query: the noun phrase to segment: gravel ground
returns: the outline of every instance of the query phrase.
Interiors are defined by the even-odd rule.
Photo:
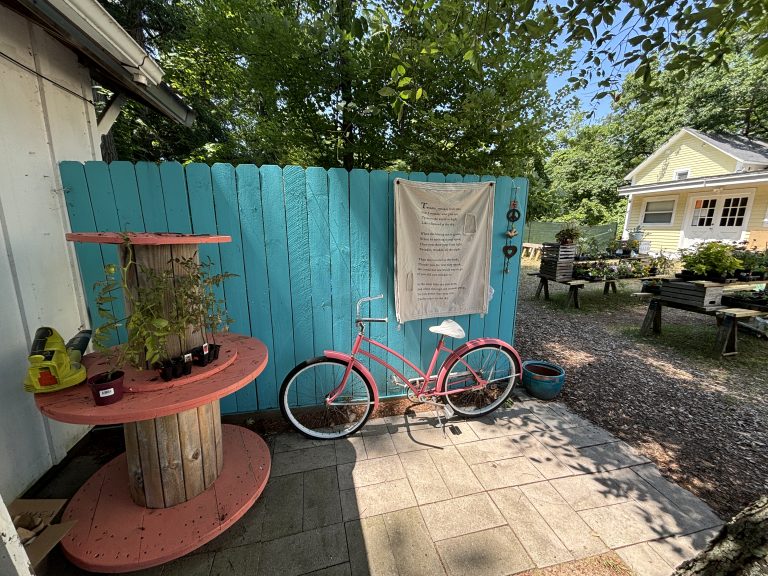
[[[623,439],[654,461],[667,478],[687,488],[727,519],[768,490],[768,341],[739,335],[743,353],[729,358],[711,359],[706,353],[714,341],[715,319],[678,310],[664,309],[663,338],[642,339],[637,335],[648,305],[629,296],[640,288],[637,281],[625,281],[618,294],[602,297],[602,284],[590,285],[582,291],[582,311],[563,309],[565,286],[552,287],[553,301],[534,300],[537,279],[525,274],[537,270],[538,263],[527,262],[521,277],[515,344],[524,359],[540,359],[554,362],[566,368],[567,381],[561,398],[571,409]]]

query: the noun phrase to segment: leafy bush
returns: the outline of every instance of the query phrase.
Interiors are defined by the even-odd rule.
[[[735,270],[742,267],[742,261],[734,255],[734,247],[725,243],[714,241],[703,243],[692,249],[687,249],[681,250],[681,257],[686,269],[696,274],[701,275],[713,274],[724,277],[733,274]]]

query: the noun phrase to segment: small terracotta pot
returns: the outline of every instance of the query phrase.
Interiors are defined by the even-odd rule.
[[[123,395],[123,385],[124,373],[121,371],[116,371],[111,374],[111,379],[108,379],[110,374],[106,372],[98,374],[88,379],[88,384],[91,390],[96,405],[107,405],[115,403],[122,399]]]

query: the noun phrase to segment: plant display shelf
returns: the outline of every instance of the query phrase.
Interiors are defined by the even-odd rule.
[[[219,400],[252,382],[265,369],[269,352],[260,340],[237,334],[220,334],[216,341],[221,345],[219,359],[205,367],[195,367],[190,375],[164,383],[154,371],[127,370],[127,387],[121,402],[96,407],[86,384],[34,397],[38,407],[44,415],[63,422],[83,424],[123,424],[127,452],[108,463],[86,482],[69,503],[62,518],[78,522],[61,543],[67,559],[82,569],[104,573],[122,573],[156,566],[185,555],[221,534],[244,514],[261,494],[269,477],[271,462],[267,445],[258,435],[244,428],[221,425]],[[172,257],[196,257],[198,243],[229,241],[230,237],[165,234],[136,234],[96,233],[66,235],[72,241],[123,244],[123,252],[133,250],[134,262],[165,271]],[[104,354],[88,354],[82,359],[92,376],[105,361]]]

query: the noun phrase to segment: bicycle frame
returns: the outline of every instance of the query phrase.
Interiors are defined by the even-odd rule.
[[[441,396],[482,388],[486,385],[486,381],[478,376],[473,369],[460,359],[478,383],[474,386],[450,392],[442,390],[445,377],[444,371],[433,375],[439,357],[442,352],[448,352],[448,358],[441,364],[441,368],[452,355],[456,355],[456,351],[444,345],[444,336],[440,336],[426,373],[398,352],[375,340],[365,336],[363,326],[360,322],[360,329],[353,344],[351,354],[347,355],[332,351],[325,351],[326,356],[347,361],[347,367],[343,377],[338,387],[332,391],[326,399],[326,403],[330,405],[340,395],[346,384],[352,368],[356,363],[362,368],[374,389],[374,404],[378,404],[378,387],[375,380],[368,370],[357,362],[357,355],[359,354],[375,361],[391,372],[406,384],[418,399],[426,394]],[[419,388],[398,370],[385,360],[375,354],[361,348],[364,342],[379,348],[401,360],[417,373],[422,382]],[[430,389],[430,383],[434,379],[436,380],[434,388]]]

